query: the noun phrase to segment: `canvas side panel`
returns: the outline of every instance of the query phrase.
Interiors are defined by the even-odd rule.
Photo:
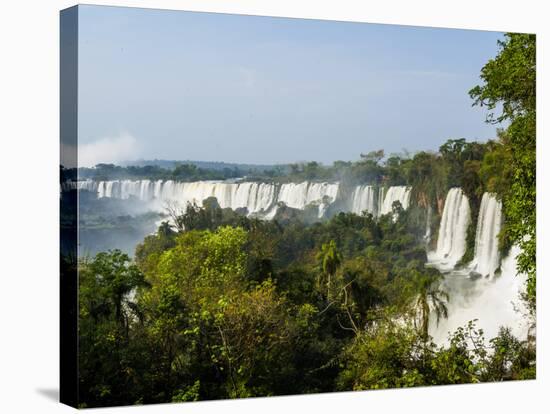
[[[77,135],[78,89],[78,6],[60,11],[60,200],[60,386],[60,401],[74,407],[78,406],[78,276],[77,272],[78,244],[78,190],[69,183],[77,180],[77,168],[78,164],[77,153],[78,139]]]

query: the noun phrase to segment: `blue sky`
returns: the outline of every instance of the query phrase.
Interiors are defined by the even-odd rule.
[[[495,137],[495,127],[484,123],[485,113],[481,108],[472,106],[467,91],[478,83],[481,66],[497,54],[497,41],[503,33],[490,32],[230,15],[97,6],[79,6],[79,139],[83,163],[112,162],[137,158],[151,158],[258,163],[279,163],[312,160],[328,163],[338,160],[356,160],[361,153],[382,148],[388,153],[436,149],[447,139],[460,137],[483,141]]]

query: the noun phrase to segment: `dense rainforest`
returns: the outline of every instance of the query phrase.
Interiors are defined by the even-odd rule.
[[[476,220],[483,192],[493,192],[503,203],[504,220],[498,246],[504,252],[514,244],[521,247],[517,271],[528,275],[525,297],[533,323],[536,304],[536,179],[535,35],[506,34],[497,56],[481,68],[481,83],[469,92],[474,104],[490,108],[489,122],[502,125],[495,140],[483,143],[451,138],[435,152],[385,156],[383,151],[369,152],[355,162],[337,161],[329,167],[314,162],[290,165],[287,170],[254,171],[257,180],[337,180],[351,184],[408,185],[413,189],[411,206],[406,210],[396,201],[392,213],[376,218],[369,214],[339,213],[328,219],[310,221],[307,210],[281,209],[271,221],[259,220],[219,206],[215,198],[207,199],[202,206],[190,205],[137,246],[133,259],[116,249],[79,259],[79,373],[80,405],[84,407],[278,395],[527,379],[535,378],[536,349],[533,337],[515,338],[508,327],[502,327],[497,337],[486,339],[474,320],[450,334],[448,344],[435,344],[429,334],[429,325],[448,316],[448,293],[441,286],[442,273],[427,265],[425,233],[427,207],[435,211],[430,226],[436,229],[448,188],[461,187],[471,202],[473,219],[468,231],[464,263],[472,259]],[[151,167],[148,178],[171,179],[223,179],[213,173],[184,163],[173,170]],[[101,171],[117,168],[103,165]]]

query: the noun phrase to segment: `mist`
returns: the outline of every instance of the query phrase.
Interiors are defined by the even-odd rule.
[[[79,166],[84,167],[92,167],[100,163],[119,163],[125,160],[138,158],[140,155],[140,146],[135,137],[125,132],[113,137],[107,137],[98,139],[89,143],[79,145],[78,152],[78,156]]]

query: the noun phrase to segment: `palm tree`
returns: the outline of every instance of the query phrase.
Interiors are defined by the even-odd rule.
[[[104,300],[109,300],[114,309],[114,318],[127,332],[129,315],[127,310],[130,309],[134,310],[136,305],[131,300],[131,293],[136,289],[147,284],[143,275],[135,264],[132,263],[130,257],[118,249],[98,253],[90,264],[89,268],[97,282],[102,294]]]
[[[338,268],[342,262],[342,256],[338,250],[335,242],[336,241],[332,240],[328,243],[324,243],[321,247],[321,251],[318,253],[317,258],[320,262],[320,265],[322,272],[326,277],[327,299],[330,300],[331,284],[331,278],[335,275]]]
[[[439,275],[435,276],[428,274],[415,273],[415,288],[417,292],[417,297],[415,301],[415,307],[418,313],[420,321],[420,329],[424,343],[428,341],[429,319],[430,313],[434,311],[437,325],[442,318],[448,318],[448,309],[446,304],[449,300],[449,296],[447,292],[440,288],[439,279],[442,277]]]

